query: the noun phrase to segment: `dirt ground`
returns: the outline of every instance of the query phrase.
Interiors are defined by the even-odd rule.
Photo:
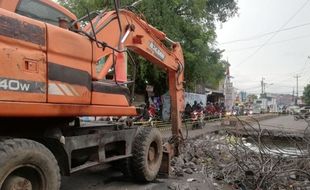
[[[135,183],[123,177],[121,173],[110,168],[104,167],[96,167],[88,169],[82,172],[77,173],[70,177],[64,177],[62,181],[62,185],[61,190],[103,190],[101,189],[110,190],[169,190],[173,189],[184,190],[197,190],[195,189],[204,190],[212,190],[214,189],[213,185],[210,180],[205,178],[201,175],[197,174],[191,175],[185,175],[184,177],[178,178],[172,177],[168,179],[166,178],[158,178],[155,182],[146,184],[141,184]],[[190,180],[192,182],[186,182]]]

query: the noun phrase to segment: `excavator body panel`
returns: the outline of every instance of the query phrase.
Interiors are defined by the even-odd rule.
[[[95,43],[85,36],[58,26],[58,18],[64,18],[71,22],[78,19],[66,9],[51,1],[47,0],[14,0],[10,1],[0,0],[0,22],[2,25],[0,29],[0,62],[1,66],[0,75],[0,116],[11,117],[71,117],[91,115],[94,116],[109,115],[113,116],[136,115],[136,109],[130,105],[130,94],[128,88],[125,86],[116,85],[111,79],[107,82],[93,80],[96,70],[96,55],[94,49],[97,48]],[[9,106],[11,111],[6,110]],[[79,28],[79,23],[75,28]]]
[[[46,75],[47,75],[46,60],[47,43],[46,36],[46,25],[43,23],[8,11],[1,8],[0,19],[1,26],[0,31],[0,63],[1,67],[0,72],[0,101],[29,102],[38,102],[45,103],[47,98]]]
[[[51,103],[85,104],[90,104],[91,100],[92,80],[91,74],[92,58],[92,44],[90,40],[84,36],[72,32],[72,31],[48,24],[47,25],[47,62],[48,76],[47,74],[48,82],[48,102]]]

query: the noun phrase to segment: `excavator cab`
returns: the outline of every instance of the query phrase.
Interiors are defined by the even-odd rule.
[[[124,108],[130,106],[130,93],[126,84],[127,78],[125,59],[126,57],[122,54],[112,58],[118,63],[122,61],[122,68],[119,63],[115,66],[104,67],[108,70],[114,70],[112,80],[97,80],[97,74],[98,64],[101,61],[111,61],[110,59],[106,60],[99,59],[95,54],[96,43],[88,37],[85,33],[81,35],[82,30],[75,15],[63,7],[52,1],[48,0],[14,0],[10,1],[0,0],[0,7],[9,11],[17,13],[14,19],[2,16],[3,23],[8,25],[7,36],[13,44],[18,44],[17,41],[21,41],[26,44],[13,51],[20,59],[16,62],[15,60],[13,67],[5,67],[0,73],[0,77],[6,73],[14,73],[9,77],[14,79],[13,90],[0,97],[0,100],[7,100],[18,101],[22,99],[19,96],[14,90],[14,84],[16,91],[23,90],[16,87],[30,86],[22,89],[28,92],[22,100],[27,102],[35,102],[58,103],[84,105],[92,105],[119,106]],[[123,115],[121,111],[114,112],[107,111],[103,114]],[[134,108],[130,108],[130,111],[124,111],[131,114],[135,114]],[[10,79],[6,79],[5,84],[11,84]],[[10,33],[16,33],[12,40]],[[101,113],[91,113],[94,115],[104,115]],[[28,51],[31,45],[34,51]],[[2,52],[3,56],[8,52]],[[22,28],[13,25],[14,23]],[[6,42],[3,46],[8,46]],[[37,89],[32,90],[32,86]],[[18,28],[15,31],[13,27]],[[32,35],[33,37],[27,38]]]
[[[155,179],[161,163],[168,170],[171,156],[178,153],[178,145],[183,140],[182,131],[181,113],[184,105],[184,61],[182,49],[180,43],[172,41],[162,32],[153,27],[137,14],[129,9],[120,9],[117,5],[113,11],[100,12],[84,27],[79,27],[79,20],[69,11],[50,0],[0,0],[0,105],[0,119],[1,123],[0,134],[1,142],[0,161],[0,186],[4,184],[9,189],[16,184],[15,179],[5,175],[19,173],[21,167],[44,176],[38,182],[37,178],[27,180],[36,185],[48,183],[48,189],[59,189],[60,184],[58,167],[65,175],[99,164],[118,161],[127,165],[124,169],[132,169],[136,177],[143,181],[151,181]],[[127,71],[127,60],[130,56],[127,51],[133,52],[166,71],[169,78],[169,91],[171,98],[171,111],[172,137],[165,146],[165,159],[162,160],[163,150],[160,131],[155,128],[146,128],[140,129],[136,126],[126,126],[122,123],[103,124],[80,127],[77,117],[84,116],[135,116],[137,112],[135,107],[130,104],[129,84]],[[20,158],[22,162],[12,163],[16,158]]]
[[[51,0],[0,0],[0,6],[3,10],[0,18],[3,28],[0,37],[0,59],[3,67],[0,71],[0,101],[11,101],[10,106],[16,106],[11,112],[2,113],[8,116],[62,117],[83,116],[87,115],[94,116],[132,116],[137,114],[135,107],[131,106],[131,97],[128,89],[126,51],[129,50],[143,57],[166,71],[169,77],[169,91],[171,96],[172,116],[172,123],[176,126],[181,126],[180,113],[183,109],[183,97],[184,63],[183,54],[180,44],[172,41],[162,32],[148,24],[140,16],[129,10],[116,8],[116,11],[101,12],[87,25],[81,29],[79,21],[74,14]],[[113,79],[108,80],[108,72],[114,69]],[[103,67],[97,71],[98,65],[103,58],[105,58]],[[181,134],[180,129],[176,127],[173,133],[177,136]],[[168,42],[172,47],[167,47],[163,41]],[[41,103],[35,106],[29,103]],[[71,27],[66,29],[68,22]]]
[[[83,116],[87,115],[96,116],[132,116],[137,114],[135,107],[131,106],[131,96],[128,88],[127,73],[127,60],[126,51],[129,50],[143,57],[166,71],[169,77],[169,84],[172,103],[172,122],[177,126],[181,126],[180,113],[183,109],[183,98],[184,62],[182,50],[180,44],[172,41],[162,32],[145,22],[140,16],[129,10],[124,9],[106,12],[100,12],[89,24],[82,28],[79,25],[79,21],[74,14],[51,0],[0,0],[0,6],[3,10],[0,19],[4,29],[0,38],[0,56],[3,67],[0,71],[0,101],[13,101],[16,106],[16,110],[5,114],[9,116],[23,116],[27,115],[39,117],[74,116]],[[41,109],[31,109],[33,105],[28,103],[41,103]],[[104,58],[104,66],[97,72],[98,64]],[[114,69],[114,76],[108,81],[108,72]],[[180,135],[180,129],[175,129],[174,134]],[[172,47],[167,47],[163,41],[168,42]],[[30,112],[25,112],[26,108],[30,108]],[[65,29],[68,24],[72,27]],[[22,105],[18,102],[26,102]],[[80,109],[74,109],[77,105]]]

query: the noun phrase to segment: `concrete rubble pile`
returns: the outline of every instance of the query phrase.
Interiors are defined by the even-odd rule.
[[[172,172],[175,177],[180,178],[186,178],[189,183],[193,181],[204,179],[210,180],[215,189],[240,189],[244,190],[291,189],[310,189],[310,175],[306,172],[310,172],[310,162],[309,155],[304,155],[298,158],[281,155],[276,155],[264,154],[267,152],[256,152],[240,143],[243,139],[228,135],[224,132],[219,132],[223,134],[210,134],[200,138],[187,140],[183,148],[182,154],[172,160]],[[170,189],[183,189],[177,188],[176,184],[171,184]],[[192,178],[192,176],[199,176],[199,179]],[[189,187],[184,189],[192,189]]]

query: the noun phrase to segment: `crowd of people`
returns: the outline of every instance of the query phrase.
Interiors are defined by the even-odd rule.
[[[208,117],[217,117],[224,114],[225,110],[225,107],[223,103],[219,103],[217,102],[215,103],[209,102],[204,106],[202,102],[198,103],[196,102],[198,101],[194,101],[194,103],[192,106],[188,101],[185,107],[185,112],[184,112],[185,117],[190,117],[190,116],[193,111],[197,111],[199,112],[203,111],[204,115]]]

